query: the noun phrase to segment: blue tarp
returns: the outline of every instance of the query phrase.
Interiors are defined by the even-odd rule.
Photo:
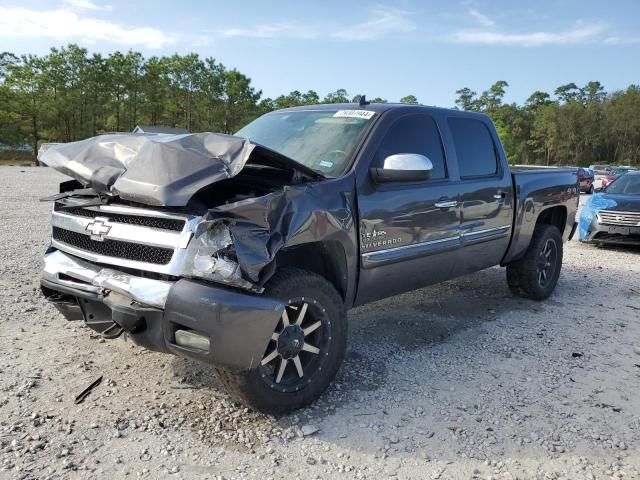
[[[579,219],[579,240],[584,241],[587,237],[587,233],[592,222],[598,212],[603,209],[616,207],[618,203],[614,200],[606,197],[601,193],[599,194],[593,194],[582,207]]]

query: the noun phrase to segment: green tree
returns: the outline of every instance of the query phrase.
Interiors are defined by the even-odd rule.
[[[215,59],[208,57],[204,61],[201,75],[199,79],[199,88],[196,100],[195,117],[192,124],[191,129],[196,131],[209,130],[216,130],[218,118],[217,112],[223,107],[223,100],[225,67],[221,64],[216,62]]]
[[[255,110],[255,106],[261,95],[261,91],[256,91],[251,85],[251,80],[246,76],[234,69],[224,73],[222,116],[221,128],[224,133],[230,133],[234,132],[246,123],[252,116]]]
[[[477,102],[480,110],[488,113],[497,111],[501,107],[503,98],[505,94],[508,84],[505,80],[500,80],[495,83],[487,90],[481,94]]]
[[[561,102],[567,103],[578,100],[581,94],[580,90],[574,82],[560,86],[553,92],[558,98]]]
[[[307,92],[302,95],[302,101],[304,105],[313,105],[318,104],[320,103],[320,99],[318,93],[313,90],[308,90]]]
[[[415,105],[419,104],[419,102],[416,96],[412,95],[406,95],[400,99],[400,103],[410,104]]]
[[[324,99],[322,103],[330,104],[341,103],[349,103],[349,97],[347,91],[344,89],[339,89],[334,92],[329,93]]]
[[[459,109],[467,111],[478,111],[478,106],[477,93],[473,91],[467,87],[463,87],[465,88],[460,89],[455,92],[458,96],[456,100],[455,99],[455,104]]]
[[[167,62],[155,56],[151,56],[145,63],[142,72],[142,86],[141,91],[143,102],[141,109],[142,117],[145,120],[139,123],[147,123],[154,126],[163,124],[167,120],[164,116],[169,94],[168,69]]]
[[[286,95],[281,95],[274,100],[274,105],[276,109],[279,109],[293,107],[303,105],[304,103],[303,97],[300,91],[295,90]]]
[[[6,83],[7,76],[10,75],[11,69],[16,67],[20,61],[18,57],[9,52],[4,52],[0,54],[0,142],[9,145],[18,145],[22,140],[20,125],[21,120],[20,116],[16,111],[15,104],[16,98],[14,90]]]
[[[531,136],[529,142],[533,149],[542,159],[545,165],[551,165],[554,161],[556,153],[556,146],[558,139],[558,115],[559,105],[554,102],[540,106],[534,119]]]
[[[585,105],[590,105],[599,104],[603,103],[606,98],[606,93],[603,87],[600,82],[596,81],[590,81],[586,86],[581,89],[581,96]]]
[[[4,84],[10,93],[10,108],[19,116],[19,134],[21,141],[31,144],[34,158],[36,158],[46,113],[49,112],[50,99],[44,84],[43,65],[43,60],[36,55],[21,55],[19,62],[8,65]]]
[[[548,93],[540,91],[536,91],[529,96],[525,103],[525,106],[534,109],[536,109],[541,106],[549,104],[551,101],[550,96]]]

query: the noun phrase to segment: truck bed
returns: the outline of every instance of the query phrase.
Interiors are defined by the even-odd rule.
[[[564,228],[561,232],[565,241],[569,238],[573,231],[579,198],[579,189],[577,177],[577,168],[531,168],[515,167],[511,169],[516,197],[513,236],[508,250],[502,262],[503,265],[522,256],[530,243],[538,217],[539,212],[549,209],[548,215],[561,215]]]

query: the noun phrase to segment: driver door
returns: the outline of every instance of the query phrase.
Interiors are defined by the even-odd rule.
[[[409,113],[395,120],[385,134],[374,156],[371,167],[382,167],[385,158],[391,155],[406,153],[417,153],[425,156],[433,163],[432,177],[428,180],[413,182],[393,182],[376,184],[369,175],[363,185],[358,185],[358,200],[360,224],[360,277],[356,305],[449,279],[453,275],[455,254],[449,253],[460,248],[460,215],[459,200],[450,181],[440,134],[435,121],[430,115],[422,113]]]

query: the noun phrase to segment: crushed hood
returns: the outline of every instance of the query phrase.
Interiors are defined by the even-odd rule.
[[[43,145],[38,154],[39,161],[77,180],[82,184],[100,193],[117,196],[125,200],[155,206],[185,206],[194,194],[208,185],[237,175],[252,157],[258,155],[262,164],[288,168],[310,178],[322,178],[321,175],[285,156],[244,138],[216,133],[198,133],[177,135],[115,134],[103,135],[72,143]]]

